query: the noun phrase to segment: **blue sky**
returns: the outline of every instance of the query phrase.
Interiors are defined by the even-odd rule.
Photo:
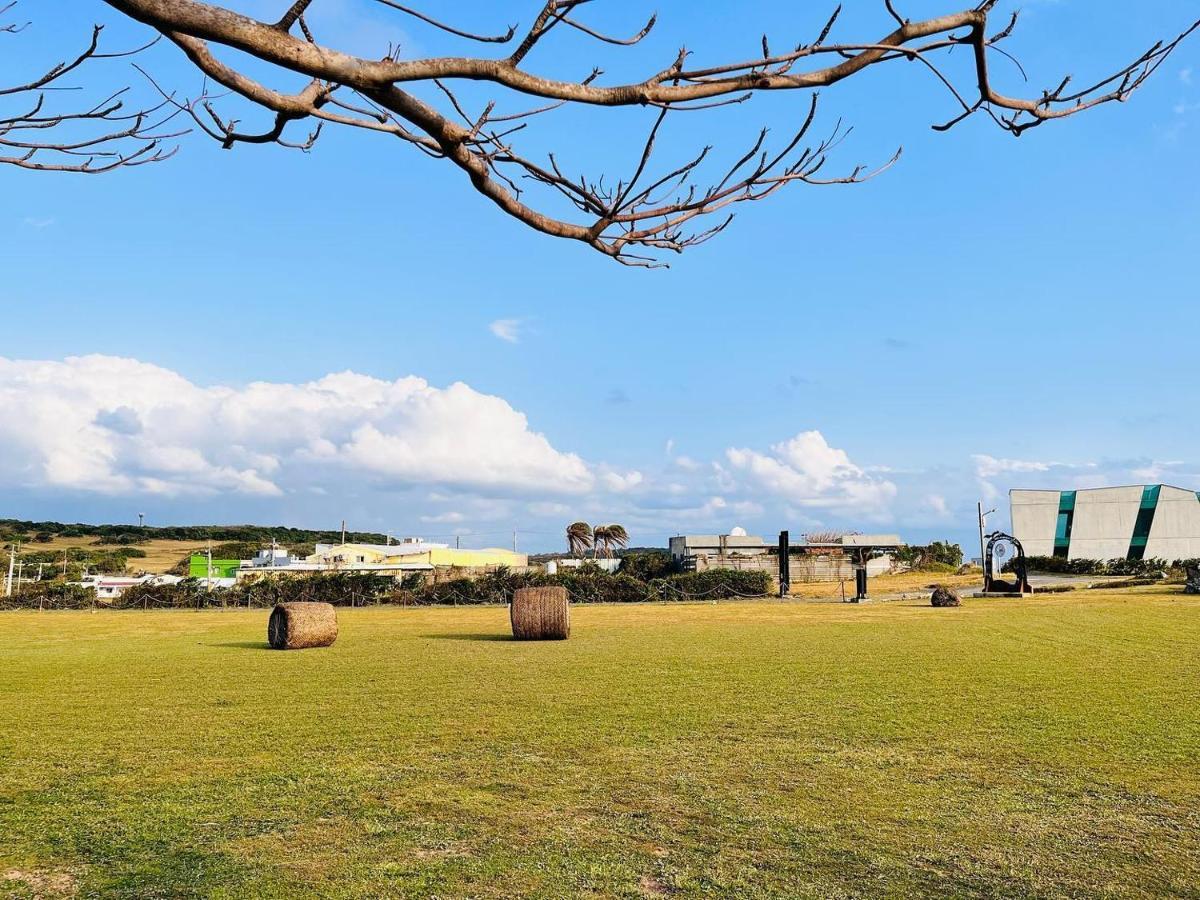
[[[246,146],[228,152],[193,134],[168,163],[92,178],[0,171],[0,235],[10,264],[0,291],[0,395],[7,409],[0,461],[0,514],[18,517],[166,522],[272,522],[365,527],[499,544],[518,528],[527,548],[552,546],[572,518],[626,521],[637,543],[654,544],[679,531],[837,527],[970,541],[977,498],[1001,505],[1009,487],[1165,481],[1200,488],[1194,414],[1200,124],[1200,40],[1192,40],[1131,100],[1011,139],[980,118],[938,135],[928,125],[954,115],[950,99],[916,66],[896,65],[822,92],[821,125],[853,124],[833,163],[882,162],[903,145],[902,162],[874,182],[853,187],[794,187],[745,209],[727,233],[651,272],[621,268],[586,248],[529,232],[470,191],[457,171],[373,134],[329,131],[310,153]],[[1028,2],[1010,49],[1028,66],[1031,86],[996,61],[1003,87],[1032,95],[1070,71],[1081,81],[1109,70],[1200,15],[1200,3]],[[609,80],[653,70],[683,42],[703,61],[750,57],[766,29],[778,45],[813,37],[826,11],[773,3],[660,2],[657,32],[636,51],[598,48],[572,35],[537,50],[528,68],[564,76],[602,62]],[[592,172],[630,168],[649,112],[580,110],[538,124],[528,141]],[[32,29],[7,43],[0,74],[6,80],[68,54],[98,20],[114,48],[145,36],[96,0],[66,0],[51,15],[23,2]],[[441,35],[363,0],[316,0],[317,38],[361,54],[381,55],[394,40],[411,56],[457,52]],[[780,135],[806,110],[807,96],[779,94],[672,125],[659,152],[669,162],[708,142],[735,158],[765,123]],[[456,20],[476,29],[529,20],[534,2],[455,4]],[[141,61],[160,82],[187,95],[200,80],[171,47],[155,47]],[[881,3],[848,2],[844,37],[877,37],[889,29]],[[129,81],[145,97],[150,89],[126,63],[110,62],[86,87]],[[632,32],[634,3],[607,3],[590,21]],[[911,17],[956,10],[953,1],[904,3]],[[255,1],[238,7],[271,18],[279,5]],[[346,371],[370,380],[321,382]]]

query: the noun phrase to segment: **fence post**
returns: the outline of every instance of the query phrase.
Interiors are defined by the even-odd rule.
[[[786,598],[790,592],[790,550],[789,533],[786,529],[779,534],[779,598]]]

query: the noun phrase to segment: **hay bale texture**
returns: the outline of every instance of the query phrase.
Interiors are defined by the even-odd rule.
[[[532,587],[518,589],[514,593],[510,609],[510,616],[514,638],[521,640],[566,640],[570,634],[570,608],[567,590],[563,587]]]
[[[938,608],[951,607],[957,607],[961,605],[961,601],[959,596],[954,590],[942,585],[937,585],[931,596],[931,605]]]
[[[332,604],[320,602],[290,602],[277,605],[272,611],[268,625],[268,642],[273,649],[299,649],[330,646],[334,643],[338,635],[337,615]]]

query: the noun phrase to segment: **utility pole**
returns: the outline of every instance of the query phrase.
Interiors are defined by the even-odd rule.
[[[14,543],[9,545],[9,551],[10,557],[6,582],[5,597],[11,597],[13,589],[13,578],[16,552],[20,545]]]
[[[344,519],[342,520],[341,535],[341,542],[343,546],[346,544],[346,520]]]
[[[145,516],[143,512],[138,514],[139,522],[139,529],[144,528],[144,520]]]
[[[23,567],[24,565],[23,560],[17,563],[17,592],[19,593],[23,584]]]
[[[460,545],[461,543],[461,536],[457,535],[455,537],[455,550],[461,549]]]
[[[212,559],[212,548],[211,541],[209,541],[207,549],[207,590],[210,594],[213,588],[212,581],[213,574]]]
[[[515,529],[513,532],[513,550],[514,554],[518,552],[518,542],[517,544],[518,537],[518,533]]]
[[[988,574],[986,570],[987,564],[985,546],[985,524],[986,516],[996,512],[996,508],[984,513],[982,501],[977,504],[980,551],[981,569],[983,569],[983,576],[986,585]]]

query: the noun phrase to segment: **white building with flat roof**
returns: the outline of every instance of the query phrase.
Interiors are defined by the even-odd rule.
[[[1167,485],[1139,485],[1069,491],[1035,490],[1012,490],[1010,496],[1013,535],[1019,538],[1028,556],[1055,556],[1067,559],[1111,560],[1116,559],[1163,559],[1169,561],[1200,558],[1200,493]]]

